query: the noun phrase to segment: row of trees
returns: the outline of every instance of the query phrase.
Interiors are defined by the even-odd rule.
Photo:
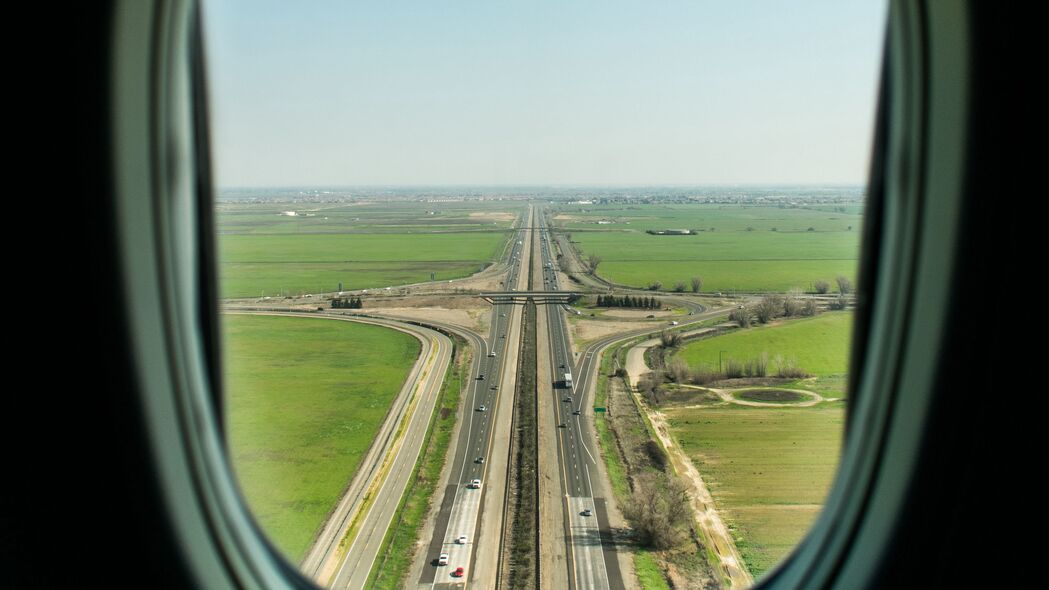
[[[608,295],[599,295],[597,299],[597,307],[616,307],[646,309],[660,309],[662,306],[660,301],[653,297],[620,296]]]
[[[360,309],[364,306],[360,297],[355,298],[333,298],[331,301],[331,307],[339,309]]]
[[[853,288],[852,282],[846,277],[842,276],[838,276],[835,280],[838,286],[839,294],[846,295],[852,292]],[[831,286],[828,282],[821,280],[814,282],[813,287],[814,291],[818,294],[825,294],[829,293]]]
[[[750,327],[754,322],[765,324],[779,317],[805,317],[817,315],[820,311],[814,299],[799,299],[800,293],[795,290],[786,295],[770,294],[765,296],[755,305],[749,306],[742,304],[730,313],[729,320],[737,323],[743,328]]]
[[[673,291],[679,293],[683,293],[690,289],[692,293],[698,293],[701,291],[703,283],[701,277],[692,277],[688,283],[681,281],[677,282],[673,287]],[[658,291],[663,288],[663,283],[659,281],[654,281],[647,286],[647,290]]]

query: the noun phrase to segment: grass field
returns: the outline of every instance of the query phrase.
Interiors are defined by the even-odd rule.
[[[228,315],[223,317],[228,439],[232,465],[248,503],[265,532],[294,564],[301,559],[323,521],[354,473],[419,353],[421,344],[414,337],[388,328],[319,319]]]
[[[838,401],[809,407],[757,408],[736,405],[701,407],[664,406],[673,434],[703,476],[753,575],[757,576],[774,566],[792,550],[818,514],[837,465],[843,433],[845,401]],[[797,366],[818,376],[815,380],[795,381],[782,387],[809,389],[825,395],[844,396],[852,325],[852,312],[827,312],[820,315],[741,330],[687,344],[677,354],[694,366],[705,364],[716,369],[720,352],[723,359],[747,360],[766,352],[770,357],[796,358]],[[751,390],[750,397],[764,398]],[[775,362],[770,362],[770,371],[775,371]]]
[[[577,209],[562,206],[555,220],[571,233],[576,246],[584,255],[595,254],[603,259],[598,271],[601,276],[616,283],[642,287],[659,280],[666,291],[679,281],[687,283],[693,275],[703,278],[704,292],[808,290],[817,279],[832,283],[838,274],[854,278],[857,266],[862,218],[855,206],[835,208],[844,210],[701,204],[685,205],[589,206]],[[696,236],[658,236],[645,233],[649,229],[691,229],[700,231]],[[598,220],[613,222],[605,225],[596,225]]]
[[[843,388],[837,393],[843,394],[845,381],[842,377],[847,374],[853,317],[852,312],[826,312],[814,317],[790,320],[775,324],[741,330],[713,338],[697,340],[682,347],[676,356],[684,359],[692,366],[706,365],[715,368],[719,365],[719,353],[723,362],[730,358],[743,361],[757,357],[763,352],[767,352],[770,360],[769,371],[775,371],[774,359],[779,356],[785,359],[795,359],[797,366],[828,383],[835,383]]]
[[[724,519],[731,529],[745,562],[756,577],[769,570],[792,550],[818,515],[836,468],[840,452],[844,421],[844,402],[835,402],[807,408],[769,409],[740,406],[723,406],[715,408],[665,409],[674,436],[702,474]]]
[[[252,297],[336,291],[340,281],[346,291],[429,281],[433,272],[436,280],[449,280],[469,276],[500,257],[514,221],[523,205],[468,203],[444,203],[393,202],[379,204],[221,203],[217,210],[220,285],[222,297]],[[295,217],[279,215],[280,211],[296,211]]]

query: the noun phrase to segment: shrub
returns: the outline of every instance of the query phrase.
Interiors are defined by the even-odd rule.
[[[765,295],[755,308],[755,314],[759,322],[764,324],[774,319],[782,308],[782,303],[777,295]]]
[[[741,305],[729,314],[729,320],[738,323],[741,328],[747,328],[751,326],[750,313],[749,311],[745,306]]]
[[[777,365],[777,369],[776,376],[782,378],[788,378],[797,379],[810,377],[811,375],[798,367],[795,358],[785,359],[781,356],[777,356],[775,360]]]
[[[783,314],[787,317],[792,317],[800,314],[802,306],[795,294],[796,293],[791,292],[783,300]]]
[[[839,289],[839,293],[843,295],[850,293],[852,290],[852,284],[850,280],[846,277],[842,276],[838,276],[836,279],[837,284]]]
[[[677,479],[667,479],[663,476],[648,474],[638,478],[631,498],[624,509],[624,514],[638,535],[638,540],[642,545],[661,550],[670,549],[679,545],[688,539],[691,517],[691,513],[687,489]],[[665,479],[665,485],[660,486],[657,479]]]
[[[825,294],[829,292],[830,288],[829,283],[825,281],[819,280],[814,283],[814,289],[817,294]]]
[[[660,336],[661,345],[665,348],[672,348],[680,346],[682,339],[680,333],[666,331],[664,330]]]
[[[642,446],[644,453],[650,460],[653,466],[661,471],[665,471],[668,462],[668,458],[665,452],[659,443],[655,440],[649,439]]]
[[[670,379],[676,383],[686,383],[690,381],[691,371],[686,361],[680,358],[674,358],[667,364],[667,373]]]
[[[800,311],[801,315],[806,316],[814,316],[818,314],[818,308],[814,299],[808,299],[802,306]]]

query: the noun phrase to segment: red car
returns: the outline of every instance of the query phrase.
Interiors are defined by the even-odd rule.
[[[464,567],[459,567],[455,568],[457,569],[452,573],[452,576],[457,577],[462,577],[464,574]]]

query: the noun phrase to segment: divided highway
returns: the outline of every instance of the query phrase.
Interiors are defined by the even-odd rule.
[[[436,322],[341,313],[309,312],[307,316],[382,325],[414,335],[422,344],[421,354],[351,483],[301,564],[302,571],[323,587],[357,589],[365,585],[416,464],[452,354],[449,332],[467,338],[475,352],[461,416],[446,469],[447,484],[433,496],[438,509],[420,573],[418,562],[412,574],[418,588],[495,588],[500,567],[510,443],[522,325],[522,305],[496,302],[493,307],[487,338],[461,327]],[[654,331],[650,327],[606,337],[589,344],[577,358],[572,349],[565,312],[573,309],[563,304],[538,305],[538,363],[540,483],[540,585],[578,589],[619,589],[625,587],[610,530],[606,501],[608,496],[592,421],[592,403],[600,355],[609,345]],[[553,249],[554,243],[543,212],[531,206],[511,238],[504,287],[507,291],[561,291]],[[680,299],[695,312],[686,325],[728,313],[729,309],[706,311],[696,302]],[[251,313],[302,317],[308,313],[244,307],[227,307],[230,313]]]

